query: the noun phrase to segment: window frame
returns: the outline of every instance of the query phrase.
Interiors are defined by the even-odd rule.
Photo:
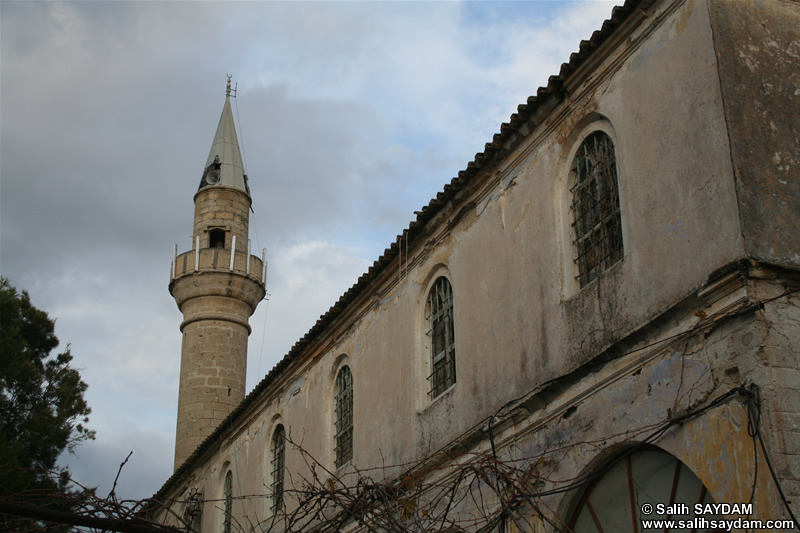
[[[353,458],[353,398],[354,382],[351,369],[348,365],[342,365],[336,374],[334,389],[334,467],[340,468]]]
[[[427,328],[425,333],[429,342],[429,373],[427,377],[429,384],[428,397],[432,400],[442,395],[445,391],[454,386],[457,380],[456,367],[454,304],[454,292],[452,284],[447,276],[441,275],[435,278],[428,291],[425,300],[425,321]]]
[[[617,152],[613,137],[606,130],[595,127],[582,136],[569,160],[570,183],[569,194],[570,223],[573,260],[576,270],[575,278],[581,290],[614,265],[624,258],[624,233],[622,223]]]
[[[284,508],[285,457],[286,445],[286,433],[283,424],[278,424],[273,432],[270,442],[270,482],[271,496],[270,511],[274,516]]]

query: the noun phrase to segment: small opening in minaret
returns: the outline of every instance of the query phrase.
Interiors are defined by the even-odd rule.
[[[228,396],[232,395],[231,394],[231,389],[232,388],[228,387]]]
[[[214,229],[209,231],[209,247],[214,248],[225,248],[225,231],[220,229]]]

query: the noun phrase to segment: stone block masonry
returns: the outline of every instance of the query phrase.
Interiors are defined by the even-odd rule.
[[[185,318],[180,328],[183,334],[175,462],[177,468],[245,397],[248,336],[251,331],[247,321],[265,294],[265,288],[259,280],[236,272],[202,271],[177,276],[171,285],[171,291]]]

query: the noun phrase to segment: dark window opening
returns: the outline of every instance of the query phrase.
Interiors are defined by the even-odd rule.
[[[209,248],[225,248],[225,231],[220,229],[214,229],[209,231]]]

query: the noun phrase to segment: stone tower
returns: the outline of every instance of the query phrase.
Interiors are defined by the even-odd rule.
[[[247,321],[265,295],[266,261],[250,255],[249,229],[250,193],[236,134],[230,103],[231,86],[229,77],[222,114],[194,201],[195,205],[193,240],[193,249],[178,256],[175,248],[169,289],[184,317],[180,327],[183,335],[174,469],[179,467],[199,445],[244,398],[245,388],[248,336],[252,330]]]

